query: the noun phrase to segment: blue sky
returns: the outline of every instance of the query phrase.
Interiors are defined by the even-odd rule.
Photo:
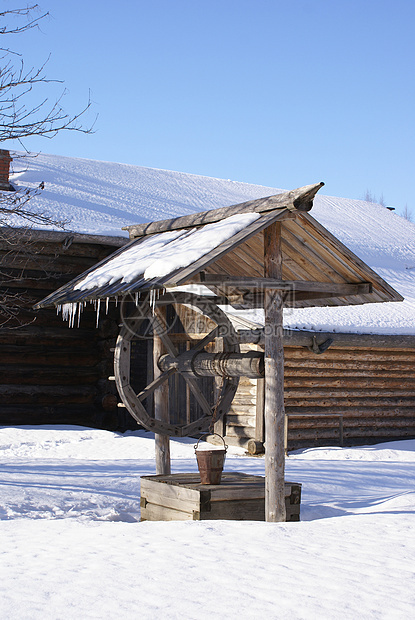
[[[63,104],[70,113],[81,109],[91,90],[93,113],[98,115],[93,136],[65,132],[51,140],[32,138],[25,143],[30,150],[174,170],[288,189],[324,180],[326,194],[361,199],[367,190],[399,209],[406,205],[415,212],[414,177],[415,159],[415,52],[415,2],[411,0],[191,0],[156,0],[80,1],[38,0],[42,10],[51,12],[39,30],[14,37],[9,44],[31,64],[39,64],[51,54],[46,74],[63,80],[68,91]],[[53,85],[57,94],[62,86]],[[2,6],[16,4],[8,0]]]

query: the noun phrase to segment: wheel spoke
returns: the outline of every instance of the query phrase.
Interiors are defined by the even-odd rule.
[[[154,315],[149,307],[148,317],[153,327],[155,333],[159,337],[163,344],[167,352],[173,357],[177,357],[179,353],[177,349],[167,334],[167,328],[165,323],[163,319],[157,309],[155,309]]]
[[[200,388],[195,377],[187,373],[181,373],[186,382],[189,386],[191,391],[192,391],[194,396],[201,407],[205,415],[212,416],[213,412],[211,407]]]
[[[217,325],[213,330],[193,347],[191,348],[195,351],[199,351],[216,338],[219,334],[220,329]]]
[[[143,400],[153,393],[164,381],[168,379],[168,377],[176,372],[176,368],[171,368],[164,372],[158,377],[148,385],[147,384],[146,388],[137,394],[136,397],[141,401]]]

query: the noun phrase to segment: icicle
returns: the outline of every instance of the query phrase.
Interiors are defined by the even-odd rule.
[[[153,289],[151,289],[150,292],[150,305],[153,316],[155,312],[155,310],[156,294],[155,296],[156,291]]]
[[[98,329],[99,320],[100,304],[101,300],[99,299],[98,298],[96,305],[95,303],[96,311],[96,326]]]
[[[106,300],[106,313],[108,316],[109,304],[109,297],[107,297]]]
[[[78,329],[80,325],[80,321],[82,310],[83,310],[83,306],[80,302],[78,305],[78,321],[77,325]]]
[[[139,296],[137,291],[135,294],[135,305],[138,306],[138,298]]]
[[[62,319],[69,322],[69,327],[73,327],[74,326],[74,322],[77,310],[77,303],[66,303],[61,306],[60,309],[62,312]]]

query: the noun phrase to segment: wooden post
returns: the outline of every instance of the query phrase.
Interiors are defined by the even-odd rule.
[[[156,474],[170,475],[171,471],[170,450],[170,439],[168,435],[163,435],[155,433],[155,448]],[[169,422],[168,380],[165,380],[154,392],[154,397],[153,397],[155,418],[162,421]],[[155,379],[162,373],[158,366],[158,360],[165,352],[161,339],[157,335],[154,329],[153,350],[153,366],[154,370],[153,374]],[[159,313],[163,312],[160,308]]]
[[[285,456],[284,365],[283,336],[283,292],[276,289],[265,289],[264,294],[265,328],[265,487],[265,520],[271,522],[286,521],[286,516],[284,490]],[[281,222],[276,222],[264,230],[264,251],[265,277],[282,279]]]

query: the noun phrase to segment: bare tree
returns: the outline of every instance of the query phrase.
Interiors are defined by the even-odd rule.
[[[80,112],[69,114],[62,108],[62,100],[65,94],[64,90],[51,100],[49,95],[51,83],[62,84],[60,80],[47,78],[45,70],[48,59],[39,67],[28,66],[22,56],[7,45],[0,48],[0,143],[11,140],[19,142],[25,151],[24,140],[32,136],[43,136],[51,139],[58,133],[64,131],[92,132],[92,128],[83,128],[80,119],[92,105],[89,99]],[[30,256],[32,245],[29,232],[31,227],[55,227],[63,228],[66,222],[58,221],[50,214],[38,211],[30,206],[30,201],[44,188],[41,181],[36,189],[21,188],[16,191],[0,191],[0,283],[4,291],[0,299],[0,326],[17,316],[19,307],[25,301],[22,297],[7,290],[7,283],[16,278],[15,270],[6,268],[5,264],[10,265],[11,257],[16,257],[16,262],[22,265],[21,255]],[[48,13],[42,13],[38,4],[0,11],[0,33],[6,40],[39,26],[40,22],[47,17]]]
[[[366,189],[366,191],[362,199],[367,202],[374,203],[376,203],[376,198],[369,189]]]
[[[407,204],[406,203],[402,213],[402,217],[408,221],[412,222],[413,220],[413,215],[411,210],[409,209]]]
[[[65,130],[91,133],[91,128],[84,129],[79,121],[91,105],[90,100],[81,111],[72,115],[65,112],[61,104],[65,90],[52,103],[44,94],[45,85],[52,83],[63,83],[59,80],[47,78],[45,71],[48,59],[39,67],[28,67],[22,57],[16,52],[7,47],[0,47],[0,141],[11,140],[20,140],[32,136],[42,136],[51,138],[61,131]],[[49,13],[42,14],[36,17],[35,13],[40,10],[38,4],[23,8],[19,8],[0,12],[0,20],[3,24],[0,28],[0,35],[16,35],[37,27],[40,23]],[[28,106],[26,102],[29,93],[38,97],[37,103]],[[13,22],[17,19],[23,23],[7,24],[8,20]]]

